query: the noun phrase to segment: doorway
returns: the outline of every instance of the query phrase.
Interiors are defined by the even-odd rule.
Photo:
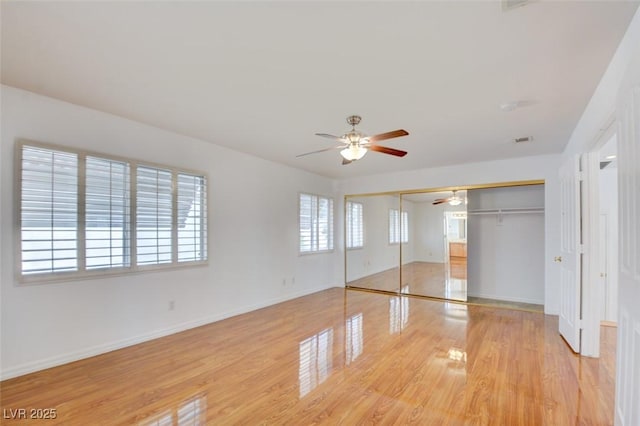
[[[445,298],[450,299],[467,301],[467,211],[444,211],[444,227],[445,233],[444,237],[445,267]]]
[[[598,263],[600,267],[600,280],[598,287],[600,291],[598,297],[601,302],[600,311],[600,320],[603,325],[616,325],[618,310],[618,273],[617,269],[618,257],[618,180],[617,157],[617,138],[614,134],[599,150],[599,171],[598,175],[600,218],[599,234]]]

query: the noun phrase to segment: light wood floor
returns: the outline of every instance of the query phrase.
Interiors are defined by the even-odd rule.
[[[400,276],[402,272],[402,292],[408,294],[440,298],[463,301],[467,301],[467,274],[467,265],[466,258],[450,258],[450,263],[414,262],[403,265],[401,270],[397,267],[351,281],[347,284],[351,287],[394,292],[398,292]]]
[[[32,421],[36,424],[93,425],[228,424],[288,424],[293,425],[332,424],[505,425],[609,425],[613,420],[615,328],[602,327],[602,357],[595,360],[574,355],[559,336],[557,318],[543,314],[377,294],[336,288],[121,350],[0,383],[2,409],[56,408],[56,420]],[[15,424],[4,418],[2,424]]]

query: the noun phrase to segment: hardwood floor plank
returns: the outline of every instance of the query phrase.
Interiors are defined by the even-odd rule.
[[[594,360],[573,354],[558,333],[557,318],[544,314],[362,292],[336,288],[99,356],[9,380],[0,382],[0,402],[3,412],[2,424],[42,424],[42,420],[6,418],[11,409],[55,408],[58,416],[45,424],[83,425],[232,424],[345,424],[391,423],[425,425],[608,425],[613,423],[616,328],[602,327],[602,357]]]

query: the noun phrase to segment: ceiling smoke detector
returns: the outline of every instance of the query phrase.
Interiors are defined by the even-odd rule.
[[[499,107],[502,111],[506,112],[510,112],[515,110],[515,109],[519,107],[519,102],[517,101],[512,101],[508,102],[505,102],[499,105]]]
[[[533,137],[532,136],[528,136],[526,137],[521,137],[513,139],[514,143],[522,143],[529,142],[533,141]]]

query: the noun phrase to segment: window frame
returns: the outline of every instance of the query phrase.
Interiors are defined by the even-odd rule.
[[[298,244],[297,242],[298,250],[298,255],[302,256],[334,252],[335,248],[335,201],[333,197],[309,192],[301,192],[298,193],[297,201],[298,205],[297,213],[298,221]],[[330,222],[328,227],[330,234],[330,240],[331,244],[329,249],[316,250],[304,251],[301,250],[300,240],[301,234],[301,196],[304,195],[315,197],[318,199],[317,205],[320,206],[319,199],[327,199],[330,205],[329,214],[330,214],[329,221]],[[317,210],[319,212],[319,206]]]
[[[388,245],[409,244],[408,211],[392,208],[390,207],[388,217]],[[396,215],[397,221],[392,222],[391,217],[392,213]],[[396,234],[398,240],[392,239],[393,234]],[[406,232],[403,232],[403,227],[406,226]],[[392,233],[392,224],[395,232]]]
[[[365,242],[364,217],[364,203],[355,201],[345,201],[345,246],[346,250],[359,250],[364,248]],[[356,204],[360,206],[360,225],[361,245],[349,245],[349,241],[353,239],[352,227],[348,219],[353,217],[353,213],[350,209],[350,205],[353,205]],[[351,234],[351,238],[347,237]]]
[[[147,272],[181,269],[199,266],[207,266],[209,262],[210,224],[209,225],[210,212],[209,175],[203,171],[173,166],[142,160],[64,145],[18,138],[14,146],[14,251],[15,261],[14,270],[17,281],[21,284],[33,284],[128,275]],[[23,275],[22,268],[22,170],[23,150],[25,146],[74,154],[78,156],[77,195],[78,210],[77,219],[77,249],[78,271],[56,271]],[[86,269],[86,210],[86,175],[85,160],[89,156],[106,160],[125,163],[129,165],[130,244],[129,253],[131,260],[128,266],[109,268]],[[138,166],[171,171],[172,189],[172,258],[171,263],[143,265],[137,265],[136,218],[137,170]],[[177,177],[180,173],[203,177],[205,182],[205,203],[206,217],[204,221],[204,240],[206,248],[206,258],[202,260],[178,262],[177,243],[177,227],[178,217],[176,208],[177,196]]]

